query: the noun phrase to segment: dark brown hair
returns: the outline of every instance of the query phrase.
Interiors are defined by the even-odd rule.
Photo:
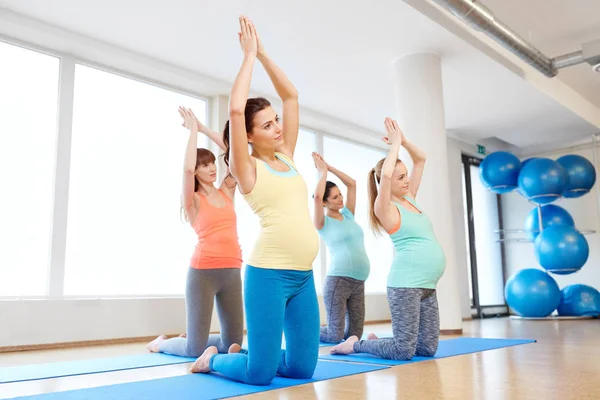
[[[258,98],[249,98],[247,101],[244,113],[245,117],[246,132],[250,133],[254,127],[253,122],[255,114],[271,106],[271,103],[265,98],[260,97]],[[229,137],[230,124],[228,119],[225,125],[223,132],[223,142],[226,148],[223,157],[225,163],[228,167],[229,165],[230,142]]]
[[[334,182],[328,181],[327,180],[325,190],[323,196],[323,202],[326,202],[333,188],[337,187],[337,186]]]
[[[197,148],[196,162],[195,169],[203,165],[216,162],[216,157],[210,150],[202,148]],[[195,186],[194,184],[194,192],[198,191],[200,187],[200,183],[194,175]]]
[[[195,170],[200,166],[207,164],[212,163],[216,161],[216,157],[210,150],[203,148],[197,148]],[[182,204],[180,210],[180,216],[183,221],[188,222],[189,220],[187,213]],[[194,192],[198,191],[200,187],[200,183],[194,174]]]

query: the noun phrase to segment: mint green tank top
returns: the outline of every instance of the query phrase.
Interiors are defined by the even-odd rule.
[[[340,211],[344,219],[340,221],[325,215],[323,228],[318,232],[324,240],[329,250],[330,259],[331,259],[327,273],[328,276],[338,276],[349,277],[357,280],[364,281],[367,279],[370,271],[370,263],[366,251],[364,241],[364,234],[362,229],[355,221],[354,216],[348,208],[345,207]]]
[[[399,229],[389,234],[395,249],[395,254],[391,269],[388,275],[387,287],[402,288],[414,288],[435,289],[438,282],[445,270],[446,262],[444,251],[435,236],[433,226],[430,220],[417,205],[414,199],[404,196],[420,213],[410,211],[398,203],[394,203],[401,216],[401,225]]]

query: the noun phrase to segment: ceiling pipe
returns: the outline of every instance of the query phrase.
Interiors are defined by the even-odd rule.
[[[500,21],[496,20],[492,12],[477,0],[432,0],[448,10],[464,22],[475,29],[483,32],[506,48],[533,67],[548,77],[553,77],[557,75],[558,71],[552,60],[510,29]]]
[[[477,31],[483,32],[524,61],[546,76],[551,78],[557,75],[559,69],[587,62],[595,72],[600,72],[600,40],[582,44],[582,50],[566,54],[553,58],[549,58],[531,44],[514,32],[500,21],[496,19],[492,12],[478,0],[431,0],[450,12]]]
[[[570,53],[564,55],[553,58],[552,61],[553,66],[558,69],[567,67],[585,62],[585,58],[583,52],[584,51],[578,51]]]

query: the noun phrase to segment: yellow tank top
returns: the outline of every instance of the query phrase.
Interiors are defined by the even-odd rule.
[[[292,160],[283,154],[275,153],[276,157],[285,163],[291,169],[286,172],[276,171],[261,160],[256,159],[256,181],[253,190],[244,197],[250,207],[260,220],[261,230],[248,264],[256,267],[269,269],[310,270],[319,248],[319,238],[310,215],[308,205],[308,192],[307,187],[302,177],[298,172]]]

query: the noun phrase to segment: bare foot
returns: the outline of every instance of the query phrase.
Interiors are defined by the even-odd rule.
[[[330,351],[331,354],[350,354],[354,353],[354,348],[353,350],[354,343],[355,343],[359,340],[357,336],[352,336],[347,339],[347,340],[340,344],[333,347]]]
[[[167,336],[165,335],[160,335],[155,339],[147,344],[147,349],[152,352],[159,352],[159,344],[163,341],[167,339]]]
[[[183,333],[178,336],[181,338],[187,338],[187,334],[185,333]]]
[[[369,333],[367,337],[367,340],[378,340],[379,338],[376,334],[372,333]]]
[[[228,352],[230,354],[234,353],[238,353],[241,351],[241,347],[239,344],[235,343],[234,343],[229,347]]]
[[[214,346],[209,346],[204,352],[192,365],[189,370],[190,372],[195,373],[210,373],[210,360],[213,355],[218,354],[218,349]]]

